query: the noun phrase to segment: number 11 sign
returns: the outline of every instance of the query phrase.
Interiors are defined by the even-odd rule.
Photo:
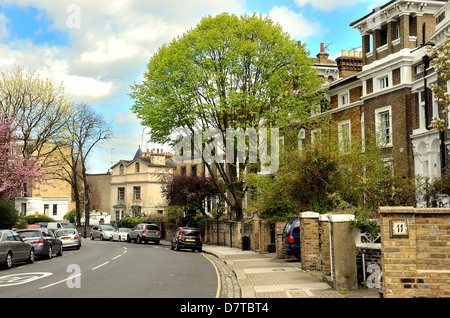
[[[393,237],[408,237],[409,235],[409,230],[408,221],[407,219],[404,219],[400,220],[391,220],[390,223],[390,236]]]

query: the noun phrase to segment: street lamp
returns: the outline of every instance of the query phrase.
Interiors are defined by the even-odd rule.
[[[189,189],[187,185],[186,184],[183,188],[182,193],[183,191],[184,199],[184,218],[186,218],[187,208],[187,196],[189,192]]]

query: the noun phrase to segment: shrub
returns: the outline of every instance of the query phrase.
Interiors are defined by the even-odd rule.
[[[19,220],[19,218],[18,211],[16,210],[14,202],[12,200],[4,199],[0,199],[0,229],[9,229],[13,227]]]

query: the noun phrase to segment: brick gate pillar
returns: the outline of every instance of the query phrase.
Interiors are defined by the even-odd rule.
[[[303,212],[299,213],[300,223],[300,242],[301,264],[301,268],[305,270],[317,270],[319,265],[319,213],[311,212]]]

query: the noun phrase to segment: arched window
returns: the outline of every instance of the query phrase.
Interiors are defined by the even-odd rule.
[[[119,171],[120,175],[123,175],[124,173],[124,166],[122,163],[119,167]]]
[[[137,162],[135,165],[135,172],[138,173],[140,172],[140,164]]]

